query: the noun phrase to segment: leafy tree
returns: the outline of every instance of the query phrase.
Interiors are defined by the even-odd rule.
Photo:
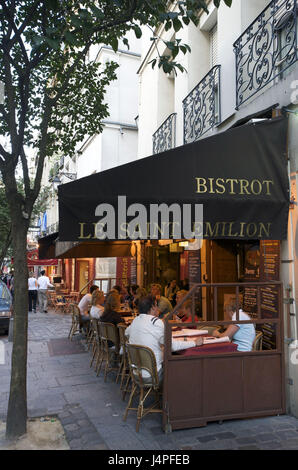
[[[11,222],[11,232],[15,274],[14,333],[12,359],[12,370],[6,432],[8,437],[18,436],[26,432],[27,407],[26,386],[27,335],[28,312],[27,299],[26,236],[35,201],[39,196],[44,160],[58,152],[72,155],[76,146],[86,134],[99,133],[102,129],[102,121],[109,113],[104,101],[106,86],[115,78],[116,64],[108,63],[104,66],[88,60],[88,51],[92,45],[102,44],[109,45],[116,51],[120,39],[129,47],[125,34],[133,29],[137,38],[141,37],[143,24],[154,30],[164,22],[166,29],[173,28],[177,32],[191,21],[196,23],[199,9],[207,9],[205,0],[188,0],[175,2],[166,0],[80,0],[0,0],[0,79],[5,85],[4,103],[0,105],[0,166]],[[156,59],[165,72],[183,68],[174,60],[179,52],[186,53],[189,47],[176,40],[168,44],[172,57]],[[37,155],[34,180],[30,180],[28,148],[34,149]],[[17,164],[22,167],[23,189],[18,188],[17,175]],[[214,0],[215,5],[219,6],[220,0]],[[223,0],[228,6],[232,0]],[[172,11],[175,3],[178,10]]]

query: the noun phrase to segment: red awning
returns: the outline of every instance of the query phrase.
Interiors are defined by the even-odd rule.
[[[57,266],[58,264],[58,259],[39,259],[38,253],[38,249],[36,249],[27,252],[27,263],[28,267],[41,266]]]

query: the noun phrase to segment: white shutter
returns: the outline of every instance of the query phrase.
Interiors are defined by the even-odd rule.
[[[217,65],[218,59],[218,55],[217,36],[217,23],[210,31],[210,68],[215,67],[213,66]]]

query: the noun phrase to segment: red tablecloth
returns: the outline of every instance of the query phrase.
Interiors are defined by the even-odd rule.
[[[209,354],[213,354],[228,353],[233,352],[237,350],[237,345],[233,343],[228,342],[226,343],[216,343],[189,348],[184,350],[178,351],[175,353],[177,354],[185,356],[204,355]]]

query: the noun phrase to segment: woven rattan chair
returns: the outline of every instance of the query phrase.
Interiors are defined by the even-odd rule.
[[[162,413],[162,409],[160,407],[160,386],[156,363],[155,355],[151,349],[144,346],[131,344],[127,343],[126,347],[127,349],[130,372],[132,383],[132,389],[123,419],[125,422],[129,410],[137,411],[137,416],[136,431],[139,431],[140,422],[143,417],[152,412],[157,413]],[[152,391],[155,395],[155,402],[147,408],[144,407],[145,402]],[[132,400],[137,390],[139,390],[139,400],[137,408],[132,407]],[[142,371],[146,371],[150,374],[149,378],[143,378]]]
[[[119,337],[120,345],[120,361],[119,368],[116,380],[116,384],[121,376],[120,384],[120,388],[123,392],[123,400],[125,397],[130,376],[129,371],[129,367],[126,347],[127,339],[125,335],[125,331],[127,327],[125,324],[118,324]]]
[[[98,322],[99,320],[95,318],[91,318],[90,325],[90,327],[89,338],[87,338],[87,345],[88,343],[88,339],[89,341],[88,351],[90,348],[90,344],[92,347],[92,356],[90,364],[90,369],[92,366],[95,359],[96,364],[98,360],[98,356],[100,348],[100,340],[98,326]]]
[[[80,332],[80,311],[77,305],[72,303],[71,305],[70,303],[70,310],[72,317],[72,322],[70,330],[68,337],[71,341],[75,333],[76,334]]]
[[[119,362],[119,335],[117,326],[111,323],[107,323],[99,321],[98,323],[99,329],[99,336],[102,348],[101,351],[101,356],[99,364],[100,369],[103,361],[105,361],[104,378],[105,383],[107,376],[112,370],[118,373],[119,367],[118,360]],[[97,370],[97,376],[100,370],[101,369]],[[110,346],[112,342],[113,346]]]
[[[252,350],[256,351],[258,350],[262,350],[262,343],[263,333],[261,331],[257,331],[256,334],[252,347]]]

